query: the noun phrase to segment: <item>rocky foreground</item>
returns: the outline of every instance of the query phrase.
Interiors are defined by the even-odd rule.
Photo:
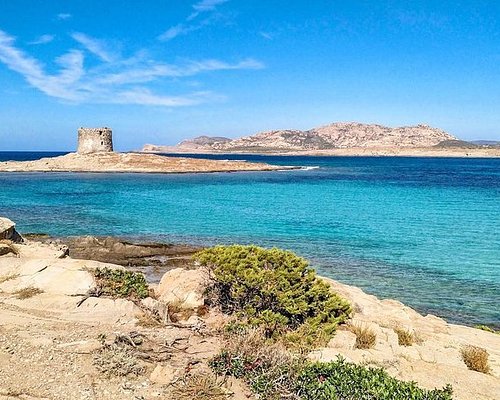
[[[193,264],[167,272],[146,299],[135,301],[100,296],[95,290],[97,283],[93,270],[106,267],[117,271],[124,267],[103,262],[73,259],[67,256],[67,247],[28,241],[20,243],[10,220],[0,219],[0,312],[0,399],[52,399],[56,400],[95,399],[178,399],[186,374],[211,374],[206,361],[216,354],[222,345],[221,328],[227,319],[217,311],[205,308],[203,290],[208,275]],[[329,360],[341,355],[357,363],[384,367],[392,375],[404,380],[412,380],[427,388],[442,387],[448,383],[453,386],[454,398],[466,400],[498,399],[500,391],[500,335],[468,327],[449,324],[433,315],[424,316],[394,300],[381,300],[354,287],[326,279],[332,289],[351,302],[355,311],[351,323],[368,327],[376,333],[376,341],[371,349],[355,349],[356,335],[351,331],[341,327],[327,346],[311,353],[309,357],[320,360]],[[486,374],[469,370],[462,359],[460,350],[467,345],[481,346],[489,353],[490,372]],[[223,383],[226,399],[253,399],[248,388],[239,381],[233,379]],[[397,329],[411,331],[419,340],[408,346],[399,344]],[[116,364],[118,358],[123,368],[136,373],[122,376],[110,374],[109,367]],[[152,319],[152,315],[161,315],[162,319]]]
[[[103,152],[104,153],[85,154],[71,153],[62,156],[29,161],[12,161],[0,162],[0,172],[104,172],[137,173],[196,173],[219,172],[255,171],[269,171],[287,169],[287,167],[280,167],[262,163],[253,163],[242,161],[216,160],[186,158],[176,157],[167,157],[150,154]]]

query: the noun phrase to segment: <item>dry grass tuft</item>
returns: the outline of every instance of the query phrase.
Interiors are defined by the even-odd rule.
[[[409,330],[401,328],[395,328],[394,331],[397,334],[398,338],[398,344],[401,346],[411,346],[417,342],[417,338],[415,334]]]
[[[0,284],[1,284],[10,280],[11,280],[15,279],[19,277],[19,274],[7,274],[9,275],[0,276]]]
[[[136,317],[137,319],[136,325],[145,328],[157,328],[162,326],[164,325],[150,314],[145,312]]]
[[[222,388],[223,382],[218,381],[213,374],[206,374],[196,373],[198,374],[188,375],[185,376],[174,384],[172,392],[173,398],[177,400],[216,400],[227,399],[231,396]]]
[[[470,345],[462,347],[461,352],[462,358],[467,367],[471,370],[487,374],[490,372],[490,367],[488,361],[489,354],[485,349]]]
[[[14,293],[18,299],[22,300],[30,298],[45,292],[42,289],[30,286],[16,291]]]
[[[100,372],[108,376],[116,376],[139,375],[144,372],[144,367],[140,365],[138,360],[131,351],[113,344],[104,347],[94,355],[93,364]]]
[[[356,335],[356,339],[355,348],[360,349],[369,349],[374,347],[376,342],[376,335],[374,331],[367,326],[361,325],[352,324],[348,326],[348,329]]]

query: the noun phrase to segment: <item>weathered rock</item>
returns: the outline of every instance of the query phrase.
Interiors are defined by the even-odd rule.
[[[348,349],[350,350],[355,348],[356,336],[353,332],[345,330],[338,330],[333,338],[328,343],[327,347],[331,348],[344,349]]]
[[[183,308],[196,308],[202,306],[204,302],[203,292],[206,286],[207,278],[202,269],[192,270],[187,270],[180,268],[176,268],[166,273],[162,278],[156,292],[159,299],[165,303],[176,304]]]
[[[3,243],[0,243],[0,256],[6,255],[9,254],[15,255],[16,253],[16,252],[12,247],[11,245]]]
[[[162,385],[167,385],[173,382],[179,375],[179,371],[173,367],[169,365],[157,365],[153,371],[150,376],[150,381]]]
[[[140,242],[134,243],[113,237],[105,237],[83,236],[57,239],[52,239],[48,237],[36,239],[43,242],[58,245],[63,245],[68,247],[68,255],[75,259],[92,260],[121,265],[126,267],[131,270],[144,273],[147,277],[149,282],[159,282],[164,273],[171,269],[181,267],[189,267],[192,263],[192,255],[200,248],[189,245],[170,244],[151,242]]]
[[[23,239],[15,229],[15,223],[9,219],[4,217],[0,217],[0,240],[9,240],[15,242],[22,242]]]

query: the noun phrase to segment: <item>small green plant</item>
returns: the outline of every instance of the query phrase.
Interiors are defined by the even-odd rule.
[[[464,362],[469,369],[475,371],[487,374],[490,372],[490,368],[488,360],[489,356],[488,352],[484,349],[480,347],[470,345],[466,345],[461,350],[461,355]]]
[[[35,296],[44,292],[42,289],[30,286],[16,291],[14,293],[18,299],[22,300],[30,298]]]
[[[142,299],[148,297],[149,291],[148,285],[143,274],[135,272],[119,269],[112,269],[105,267],[91,270],[91,272],[95,278],[97,287],[101,295],[104,295],[116,298],[131,298]]]
[[[195,255],[196,260],[210,271],[213,279],[207,290],[207,294],[210,305],[217,306],[226,314],[234,314],[250,326],[262,327],[267,338],[286,337],[289,343],[298,343],[302,346],[311,346],[327,342],[334,332],[338,324],[344,322],[349,316],[351,309],[349,303],[333,292],[327,284],[320,280],[308,265],[307,261],[291,252],[278,249],[266,249],[254,246],[220,246],[203,250]]]
[[[412,332],[408,330],[401,328],[395,328],[394,331],[397,334],[398,338],[398,344],[401,346],[411,346],[416,343],[417,339],[416,340],[416,335]]]
[[[351,332],[353,332],[356,336],[355,348],[360,349],[369,349],[374,347],[376,343],[376,336],[375,332],[366,325],[356,324],[352,324],[348,326],[348,327]]]
[[[498,334],[500,334],[500,330],[496,330],[486,325],[476,325],[474,326],[477,330],[478,329],[488,332]]]

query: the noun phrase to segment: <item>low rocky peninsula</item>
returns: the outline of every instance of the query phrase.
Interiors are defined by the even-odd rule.
[[[270,165],[263,163],[257,163],[242,161],[200,159],[177,157],[168,157],[152,154],[105,152],[98,152],[89,154],[71,153],[62,156],[46,158],[32,161],[10,161],[0,162],[0,172],[86,172],[141,173],[197,173],[220,172],[256,171],[272,171],[297,168]]]
[[[188,246],[177,250],[157,246],[152,248],[106,239],[89,238],[80,245],[49,240],[44,243],[19,235],[12,220],[0,217],[0,399],[60,400],[91,399],[113,400],[122,399],[256,399],[255,390],[264,390],[247,376],[250,369],[265,365],[271,354],[277,354],[277,343],[266,356],[260,349],[261,359],[246,365],[243,370],[227,370],[230,350],[236,343],[248,347],[256,343],[255,334],[238,343],[234,317],[230,316],[227,308],[215,306],[207,289],[217,273],[208,261],[217,251],[196,260],[190,257],[163,274],[158,284],[146,283],[143,277],[113,263],[72,257],[87,257],[89,247],[98,248],[100,260],[109,257],[125,265],[126,258],[189,255],[197,249]],[[432,397],[411,397],[428,399],[495,400],[500,392],[500,337],[498,333],[452,324],[431,315],[424,316],[397,301],[379,299],[357,288],[324,278],[318,278],[327,285],[332,297],[349,315],[347,320],[340,320],[335,333],[321,345],[304,353],[305,362],[319,361],[324,364],[311,364],[313,369],[323,365],[360,368],[388,382],[413,381],[424,391],[451,385],[454,397],[433,392]],[[329,378],[321,375],[319,381],[313,381],[308,385],[326,385]],[[287,253],[275,252],[261,253],[278,259]],[[281,348],[279,357],[296,361]],[[264,370],[266,379],[277,379],[271,372]],[[344,361],[328,364],[342,355]],[[220,375],[221,369],[227,372],[225,378]],[[242,246],[235,254],[246,251]]]

